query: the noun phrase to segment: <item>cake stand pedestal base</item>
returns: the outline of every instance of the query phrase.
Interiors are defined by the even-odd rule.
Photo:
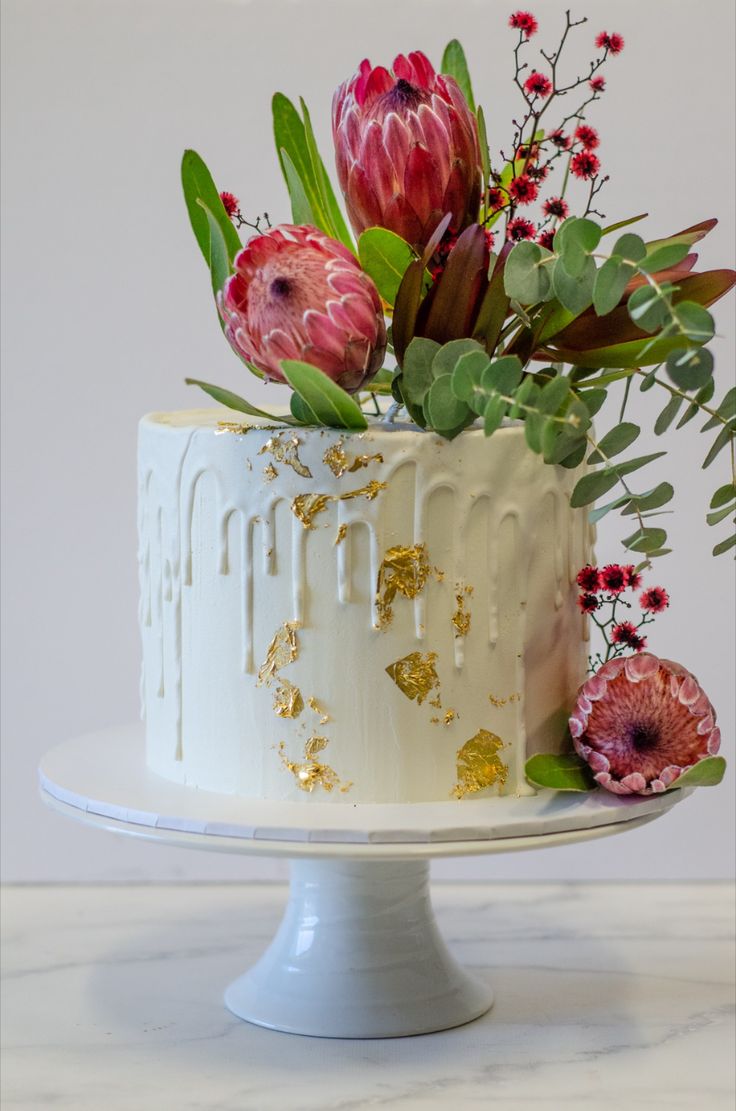
[[[290,897],[284,918],[272,944],[254,967],[232,983],[225,993],[225,1004],[237,1016],[255,1024],[287,1032],[334,1038],[373,1038],[415,1035],[463,1025],[484,1013],[492,1006],[492,991],[466,974],[450,955],[436,925],[429,893],[429,862],[425,860],[370,861],[305,859],[292,862]]]

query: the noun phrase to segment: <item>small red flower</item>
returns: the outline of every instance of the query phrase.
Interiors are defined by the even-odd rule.
[[[231,219],[238,213],[240,205],[239,199],[236,196],[229,192],[220,192],[220,198],[227,214]]]
[[[568,150],[571,145],[571,138],[563,133],[562,129],[557,129],[549,133],[547,138],[552,144],[560,150]]]
[[[510,183],[509,188],[509,192],[512,198],[520,205],[525,205],[533,202],[537,198],[539,190],[538,185],[527,175],[525,174],[513,179]]]
[[[627,586],[627,576],[625,568],[617,564],[611,564],[604,567],[600,573],[601,583],[601,588],[606,590],[614,594],[620,594]]]
[[[577,604],[583,613],[591,613],[598,609],[600,604],[599,600],[595,594],[587,593],[582,593],[577,600]]]
[[[545,201],[543,206],[543,210],[546,215],[564,219],[568,216],[569,208],[567,203],[562,197],[552,197]]]
[[[521,217],[517,217],[509,222],[507,230],[507,238],[512,241],[517,242],[533,238],[536,230],[533,223]]]
[[[606,85],[606,79],[601,75],[595,75],[589,82],[589,86],[595,93],[604,92]]]
[[[646,645],[646,638],[640,636],[637,631],[636,627],[630,622],[625,621],[614,626],[611,635],[614,643],[626,645],[638,652],[642,650]]]
[[[506,195],[502,189],[498,187],[490,187],[487,196],[489,208],[493,211],[497,211],[507,205],[508,199]]]
[[[597,48],[604,49],[613,55],[619,54],[624,49],[624,39],[619,33],[610,33],[603,31],[596,37],[595,44]]]
[[[543,165],[529,165],[526,171],[527,175],[533,180],[537,182],[545,181],[549,173],[549,166],[545,164]]]
[[[534,15],[525,11],[517,11],[510,16],[509,21],[509,26],[522,32],[527,39],[537,32],[538,28],[538,22]]]
[[[572,157],[570,168],[571,173],[578,178],[589,179],[597,175],[600,169],[600,161],[596,155],[588,151],[581,151]]]
[[[642,609],[651,613],[659,613],[669,606],[669,596],[666,590],[661,587],[651,587],[643,592],[639,598],[639,603]]]
[[[541,232],[536,241],[539,245],[548,250],[553,250],[554,232],[548,229]]]
[[[515,161],[526,161],[527,159],[531,162],[536,161],[539,155],[539,142],[534,142],[530,145],[526,143],[519,146],[516,151],[514,157]]]
[[[486,241],[489,251],[492,251],[494,246],[495,240],[495,233],[488,229],[484,229],[484,233]]]
[[[552,91],[552,83],[546,75],[534,70],[525,81],[524,88],[528,95],[535,97],[540,96],[544,98],[548,97]]]
[[[575,132],[575,138],[580,142],[584,149],[589,151],[598,147],[600,142],[599,135],[595,129],[587,125],[583,124],[578,127]]]
[[[597,567],[587,565],[578,572],[576,579],[577,584],[586,592],[595,592],[601,590],[601,574]]]
[[[640,585],[642,581],[641,573],[637,572],[634,565],[625,565],[623,569],[626,575],[626,584],[629,589],[637,589]]]

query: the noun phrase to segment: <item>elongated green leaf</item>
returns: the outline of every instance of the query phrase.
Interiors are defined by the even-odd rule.
[[[589,766],[574,753],[562,755],[546,754],[538,754],[527,760],[525,767],[526,778],[534,785],[555,790],[577,791],[577,792],[594,790],[597,785]]]
[[[685,243],[669,243],[649,251],[644,259],[639,262],[640,269],[652,274],[675,266],[685,258],[689,250],[689,245]]]
[[[730,482],[719,487],[712,496],[709,507],[712,509],[717,509],[736,500],[736,484]]]
[[[658,416],[655,422],[654,431],[656,435],[662,435],[670,426],[677,416],[681,407],[686,399],[677,395],[673,395]]]
[[[593,294],[593,305],[597,316],[603,316],[612,311],[619,303],[630,278],[634,271],[632,267],[625,263],[617,256],[612,256],[604,262],[596,276]]]
[[[734,513],[734,505],[730,504],[712,512],[706,515],[706,522],[709,526],[713,526],[719,523],[727,517]]]
[[[231,263],[242,246],[238,234],[224,208],[216,186],[208,169],[202,158],[194,150],[185,150],[182,160],[181,176],[184,195],[192,229],[206,262],[210,265],[210,229],[206,213],[207,209],[218,224],[227,247],[228,258]]]
[[[484,188],[488,181],[490,174],[490,160],[489,149],[485,119],[485,115],[481,106],[479,105],[476,110],[482,171]]]
[[[723,554],[736,546],[736,532],[726,539],[716,544],[712,550],[713,557]]]
[[[674,490],[670,482],[662,482],[651,490],[639,495],[634,495],[630,498],[626,495],[622,498],[623,503],[628,503],[621,513],[632,515],[637,511],[642,512],[660,507],[668,503],[674,495]]]
[[[624,476],[637,470],[666,454],[664,451],[658,451],[637,458],[614,464],[613,468],[619,476]]]
[[[355,401],[338,385],[316,367],[298,360],[282,360],[281,369],[289,384],[303,399],[307,405],[322,423],[328,426],[358,430],[364,430],[367,426],[366,418]]]
[[[286,149],[280,151],[282,165],[291,203],[293,224],[304,224],[320,226],[320,218],[313,208],[310,200],[306,192],[301,178]]]
[[[484,433],[486,437],[492,435],[501,425],[508,409],[508,404],[502,396],[496,394],[490,398],[483,413],[484,423]]]
[[[615,472],[608,470],[603,470],[584,475],[577,483],[570,498],[570,505],[574,508],[582,507],[590,504],[613,488],[618,483],[618,477]]]
[[[668,790],[673,790],[690,787],[712,786],[717,785],[722,781],[726,768],[726,762],[724,757],[716,755],[703,758],[677,779]]]
[[[316,189],[319,199],[320,212],[323,213],[328,227],[328,233],[334,238],[340,241],[355,254],[355,247],[353,240],[335,196],[329,177],[317,146],[308,109],[304,100],[300,97],[300,102],[304,124],[304,135]]]
[[[401,282],[409,266],[416,258],[414,251],[401,237],[386,229],[375,227],[363,232],[358,241],[358,255],[362,267],[374,281],[383,300],[390,306],[394,306]]]
[[[720,452],[736,435],[736,428],[731,424],[726,424],[722,428],[712,445],[702,465],[703,469],[707,468],[715,459]]]
[[[230,262],[228,255],[227,245],[219,224],[215,217],[200,198],[197,203],[204,213],[207,221],[210,238],[208,259],[210,270],[212,288],[215,296],[220,292],[231,271]]]
[[[475,105],[469,72],[463,47],[457,39],[453,39],[448,43],[443,54],[440,68],[440,72],[454,78],[461,90],[472,112],[475,112]]]
[[[650,214],[646,213],[642,213],[635,216],[624,219],[613,224],[609,225],[602,229],[602,235],[604,236],[621,229],[632,225],[646,218]]]
[[[290,408],[294,417],[299,424],[310,426],[321,426],[322,423],[318,417],[299,394],[292,392],[290,399]]]
[[[665,245],[673,243],[683,243],[691,245],[705,237],[717,224],[717,219],[709,219],[670,236],[647,242],[647,247],[651,251]]]
[[[700,405],[706,405],[711,399],[715,391],[715,381],[711,378],[709,382],[700,390],[696,393],[694,398],[677,424],[676,428],[680,429],[702,411]]]
[[[274,415],[258,408],[230,390],[199,380],[191,378],[185,378],[186,384],[198,386],[213,399],[227,408],[281,424],[292,424],[291,418],[281,415]]]
[[[732,387],[726,394],[723,400],[716,409],[717,416],[711,417],[708,422],[704,425],[701,431],[707,431],[720,425],[723,421],[727,421],[736,416],[736,387]]]
[[[595,524],[613,510],[624,506],[629,500],[628,494],[623,494],[610,502],[589,511],[589,519],[592,524]]]
[[[598,448],[591,453],[588,460],[589,464],[596,464],[611,458],[624,450],[637,439],[641,431],[639,426],[630,422],[622,422],[605,435],[598,444]]]

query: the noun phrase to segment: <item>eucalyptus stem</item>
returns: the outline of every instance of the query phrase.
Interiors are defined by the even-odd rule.
[[[645,524],[634,495],[623,476],[617,474],[617,479],[627,495],[631,500],[631,504],[641,532],[645,532]],[[586,439],[594,451],[598,453],[603,461],[610,466],[613,466],[609,457],[602,451],[593,437],[588,433],[586,433]],[[651,562],[647,553],[643,553],[645,557],[643,566],[651,567]]]

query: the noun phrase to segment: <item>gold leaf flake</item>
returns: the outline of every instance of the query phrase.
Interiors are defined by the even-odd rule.
[[[327,747],[328,740],[320,736],[313,736],[305,742],[303,762],[292,761],[288,759],[283,741],[279,746],[279,752],[284,767],[292,773],[300,790],[310,793],[318,786],[329,793],[337,787],[341,793],[347,792],[353,783],[342,784],[336,772],[330,766],[314,758]]]
[[[429,700],[429,705],[437,709],[441,709],[442,707],[441,699],[439,695],[434,698]]]
[[[374,480],[370,480],[368,484],[364,487],[347,492],[339,496],[337,500],[344,501],[364,496],[369,501],[374,500],[381,491],[387,488],[387,483]]]
[[[327,713],[319,704],[313,696],[308,698],[308,705],[319,717],[320,725],[326,724],[330,719]]]
[[[323,461],[330,469],[335,476],[339,478],[346,473],[353,473],[367,466],[372,462],[383,463],[383,456],[379,453],[372,455],[357,455],[351,462],[344,450],[343,441],[341,440],[324,451]]]
[[[263,476],[266,481],[271,481],[278,476],[278,472],[272,463],[268,463],[263,470]]]
[[[312,493],[296,496],[292,502],[292,511],[301,522],[305,529],[314,529],[314,517],[326,509],[328,504],[332,499],[329,495]]]
[[[258,673],[258,685],[264,684],[268,685],[279,670],[295,660],[298,654],[298,647],[296,631],[299,627],[299,622],[286,622],[275,634],[267,649],[266,658]]]
[[[454,798],[459,799],[498,783],[503,786],[508,776],[508,766],[500,759],[499,752],[504,746],[500,738],[486,729],[482,729],[457,752],[457,772],[458,782],[451,793]]]
[[[215,431],[215,435],[221,435],[227,433],[242,435],[246,433],[255,426],[236,422],[218,421],[217,423],[218,427]]]
[[[444,724],[447,725],[451,723],[455,719],[457,715],[455,709],[448,709],[444,716]]]
[[[510,703],[516,702],[520,701],[520,694],[516,692],[504,698],[498,697],[492,694],[489,694],[489,700],[494,707],[501,708]]]
[[[344,522],[338,526],[338,528],[334,544],[336,546],[343,542],[346,538],[348,526]]]
[[[430,723],[433,724],[440,724],[440,718],[436,716],[434,716],[430,718]]]
[[[399,546],[390,548],[385,554],[378,572],[376,595],[378,614],[378,628],[384,628],[391,622],[393,615],[392,605],[398,593],[408,599],[414,599],[421,591],[425,585],[431,570],[427,557],[426,545],[422,543],[411,547]]]
[[[302,463],[299,457],[298,450],[301,441],[293,434],[282,432],[268,440],[259,451],[258,454],[270,453],[275,461],[291,467],[298,475],[308,478],[312,478],[312,473],[309,468]]]
[[[466,600],[473,592],[473,588],[469,586],[462,587],[458,584],[457,588],[456,599],[457,608],[452,617],[452,623],[455,629],[455,637],[465,637],[469,633],[471,622],[471,614],[466,608]]]
[[[435,666],[437,655],[434,651],[425,654],[415,651],[389,665],[385,670],[406,697],[421,704],[432,690],[439,688],[440,682]]]
[[[277,715],[284,718],[297,718],[304,709],[304,702],[300,690],[287,679],[281,679],[274,695],[273,708]]]

